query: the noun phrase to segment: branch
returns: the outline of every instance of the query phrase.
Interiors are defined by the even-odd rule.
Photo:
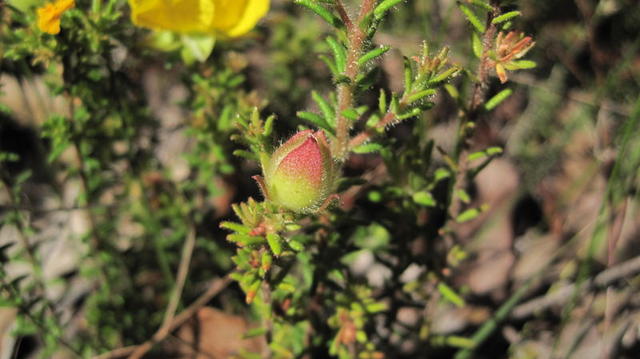
[[[570,284],[552,293],[528,301],[515,307],[511,314],[511,318],[518,319],[522,319],[547,308],[561,304],[570,299],[576,290],[582,292],[605,287],[618,280],[640,272],[640,256],[639,256],[599,273],[593,280],[587,281],[577,288],[575,284]]]
[[[187,308],[177,315],[173,319],[168,325],[166,329],[161,328],[155,333],[151,339],[137,346],[130,346],[116,349],[112,351],[93,357],[93,359],[111,359],[122,358],[129,355],[129,358],[140,358],[150,350],[156,344],[165,339],[168,334],[180,326],[193,316],[198,310],[228,286],[231,281],[230,275],[226,275],[225,277],[214,280],[206,291]]]
[[[341,19],[344,23],[348,32],[351,32],[353,29],[353,24],[342,2],[342,0],[336,0],[335,2],[335,6],[338,13]]]
[[[458,139],[455,151],[453,156],[458,165],[453,189],[450,195],[451,199],[449,208],[450,218],[455,219],[460,213],[462,205],[459,199],[455,194],[460,190],[465,188],[467,184],[466,178],[468,170],[469,164],[467,160],[467,154],[468,140],[471,136],[473,132],[468,129],[468,123],[474,123],[477,119],[480,113],[481,107],[485,100],[489,82],[489,76],[491,68],[491,61],[489,53],[493,45],[497,30],[497,26],[493,23],[493,19],[500,15],[499,1],[492,1],[493,11],[487,14],[486,27],[482,40],[483,48],[482,56],[477,71],[478,81],[475,83],[471,100],[466,115],[461,118],[458,133]]]
[[[363,0],[359,15],[355,24],[352,24],[351,29],[348,33],[348,51],[344,75],[349,79],[348,83],[341,83],[338,87],[338,110],[336,124],[336,141],[333,149],[336,157],[341,160],[345,160],[347,156],[349,147],[349,140],[350,120],[343,115],[343,112],[353,106],[353,100],[356,78],[359,69],[358,60],[362,52],[367,35],[360,26],[365,17],[373,11],[377,1],[375,0]]]

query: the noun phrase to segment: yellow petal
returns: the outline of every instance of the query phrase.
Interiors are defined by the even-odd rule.
[[[267,12],[270,5],[270,0],[217,0],[216,3],[217,12],[214,21],[214,26],[216,30],[225,35],[231,37],[237,37],[245,34],[250,31]]]
[[[60,31],[60,18],[64,12],[75,6],[75,0],[58,0],[53,3],[48,3],[37,9],[38,26],[41,31],[51,34],[58,34]]]
[[[75,1],[73,0],[57,0],[54,5],[59,14],[75,6]]]
[[[215,0],[129,0],[131,8],[131,17],[134,24],[140,26],[158,30],[169,30],[179,32],[211,32],[215,11]]]
[[[56,10],[55,5],[51,4],[47,4],[42,7],[37,9],[38,24],[38,28],[42,31],[54,35],[60,33],[60,18],[56,14]]]

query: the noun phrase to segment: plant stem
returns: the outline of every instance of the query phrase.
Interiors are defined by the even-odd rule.
[[[335,7],[341,19],[344,23],[348,32],[351,32],[353,29],[353,24],[342,2],[342,0],[336,0],[335,3]]]
[[[347,25],[348,33],[348,48],[346,64],[344,76],[349,80],[338,85],[338,110],[336,122],[336,135],[337,139],[333,145],[334,155],[338,160],[345,161],[349,150],[349,131],[351,127],[351,121],[342,113],[353,106],[354,91],[356,86],[356,79],[359,69],[358,60],[362,52],[367,34],[361,27],[362,22],[373,10],[376,4],[377,0],[363,0],[358,17],[355,23],[351,23],[351,30]],[[337,7],[344,12],[344,8],[339,1]],[[346,10],[344,15],[346,16]]]
[[[458,130],[458,139],[453,157],[458,166],[455,181],[450,192],[450,204],[449,208],[450,218],[455,219],[460,213],[462,206],[460,199],[456,195],[457,191],[466,188],[467,182],[467,176],[469,164],[467,160],[467,149],[469,145],[468,141],[473,134],[472,127],[469,125],[475,123],[479,116],[482,105],[485,101],[486,95],[489,86],[489,76],[491,72],[491,61],[489,54],[492,49],[497,30],[497,26],[492,23],[493,19],[500,15],[499,0],[492,1],[493,10],[487,14],[486,25],[486,29],[482,37],[482,41],[483,51],[477,71],[477,82],[475,83],[470,103],[465,115],[460,118],[460,122]]]
[[[136,346],[129,346],[121,348],[93,357],[93,359],[109,359],[120,358],[129,355],[129,358],[140,358],[153,348],[153,346],[166,338],[170,333],[196,314],[199,309],[200,309],[227,287],[232,280],[228,274],[225,277],[214,280],[206,291],[188,307],[179,314],[174,317],[166,326],[161,328],[154,334],[152,338],[141,344]]]

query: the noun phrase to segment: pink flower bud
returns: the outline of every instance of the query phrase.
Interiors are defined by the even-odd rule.
[[[297,133],[277,149],[269,159],[263,161],[264,184],[263,189],[267,198],[277,204],[296,212],[311,212],[318,209],[333,191],[335,175],[335,167],[324,132],[320,131],[305,130]]]

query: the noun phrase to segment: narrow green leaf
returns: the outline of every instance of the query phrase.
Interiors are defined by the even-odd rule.
[[[243,225],[238,223],[225,221],[220,224],[220,227],[226,229],[234,231],[240,233],[244,234],[248,234],[251,230],[249,228]]]
[[[477,31],[480,33],[484,33],[486,29],[486,27],[472,10],[464,4],[458,2],[458,6],[465,16],[469,22],[475,29]]]
[[[402,120],[407,119],[413,117],[419,116],[422,112],[423,111],[419,108],[413,108],[412,110],[401,115],[397,115],[398,120]]]
[[[335,125],[335,112],[332,106],[319,94],[315,91],[312,91],[311,96],[312,94],[312,99],[316,102],[326,121],[330,125]]]
[[[381,19],[385,15],[388,10],[402,1],[403,0],[383,0],[374,10],[374,17],[377,19]]]
[[[348,119],[352,121],[354,121],[358,119],[360,115],[357,110],[353,108],[350,108],[343,111],[342,110],[342,115]]]
[[[456,217],[456,222],[461,223],[463,223],[474,219],[482,213],[481,209],[479,208],[471,208],[466,210]]]
[[[509,97],[513,92],[513,90],[509,88],[506,88],[495,95],[485,103],[485,109],[488,111],[492,110]]]
[[[458,189],[456,192],[457,197],[464,203],[470,203],[471,199],[468,193],[463,189]]]
[[[380,89],[379,103],[378,104],[379,108],[379,112],[382,114],[386,113],[387,109],[387,104],[386,91],[385,93],[384,89]]]
[[[531,69],[537,67],[537,63],[535,61],[527,60],[520,60],[516,61],[512,61],[511,63],[515,65],[518,69]]]
[[[444,168],[439,168],[435,171],[434,176],[434,182],[436,183],[451,176],[451,172],[448,170]]]
[[[492,20],[492,24],[498,24],[507,21],[520,15],[521,15],[521,11],[512,11],[505,13],[496,17]]]
[[[481,40],[480,37],[477,32],[472,32],[472,49],[474,54],[477,58],[481,58],[483,54],[483,45]]]
[[[415,193],[414,193],[412,197],[413,201],[418,204],[427,207],[435,207],[437,203],[433,197],[430,192],[424,191],[420,191]]]
[[[386,304],[382,302],[377,302],[370,304],[366,305],[366,311],[369,313],[377,313],[386,310],[388,308]]]
[[[362,56],[358,59],[358,65],[362,66],[363,65],[369,61],[374,59],[382,55],[387,52],[390,48],[390,46],[380,46],[368,52]]]
[[[317,14],[332,26],[338,28],[343,26],[342,21],[329,10],[323,6],[317,3],[317,1],[309,0],[294,0],[295,3],[306,7]]]
[[[444,87],[448,94],[454,99],[458,99],[460,96],[458,91],[456,87],[450,84],[445,84]]]
[[[251,152],[245,150],[237,149],[239,150],[234,150],[232,153],[234,156],[241,157],[251,160],[256,160],[257,158],[257,156]]]
[[[383,146],[377,143],[369,143],[354,147],[353,152],[360,154],[372,153],[375,152],[380,151],[383,147]]]
[[[409,96],[408,101],[410,103],[416,102],[416,101],[420,100],[425,97],[435,95],[437,91],[434,89],[427,89],[420,91]]]
[[[263,130],[263,136],[268,137],[272,134],[273,129],[273,125],[275,118],[275,116],[274,115],[270,115],[265,121],[265,122]]]
[[[455,76],[460,69],[459,68],[454,66],[449,68],[441,73],[430,80],[429,79],[429,84],[434,84],[447,80],[452,77]]]
[[[289,240],[288,244],[290,248],[297,252],[304,250],[304,245],[298,241],[296,240],[290,239],[292,240]]]
[[[282,253],[282,249],[280,241],[281,241],[281,237],[278,235],[274,233],[271,233],[267,234],[267,241],[269,246],[274,254],[274,255],[278,256]]]
[[[482,151],[475,152],[470,154],[467,158],[468,161],[473,161],[481,158],[498,155],[502,153],[503,152],[502,148],[498,147],[491,147],[487,149]]]
[[[488,3],[482,0],[470,0],[469,2],[473,5],[474,5],[487,11],[493,11],[493,10],[492,6]]]
[[[334,56],[336,65],[339,72],[342,73],[346,70],[346,59],[347,57],[346,48],[329,35],[326,39],[326,42],[329,46]]]
[[[327,122],[323,117],[315,113],[304,111],[299,111],[295,114],[300,118],[306,120],[312,123],[320,128],[325,130],[334,135],[334,129]]]
[[[410,59],[406,57],[403,57],[404,65],[404,83],[405,91],[411,91],[414,76],[413,71],[412,65]]]
[[[450,302],[458,307],[464,307],[465,303],[464,299],[459,296],[453,289],[444,283],[440,282],[437,286],[438,291],[439,291],[444,298]]]
[[[332,59],[325,55],[319,55],[319,57],[327,66],[333,75],[336,76],[340,75],[340,71],[338,71],[338,69],[335,63]]]

